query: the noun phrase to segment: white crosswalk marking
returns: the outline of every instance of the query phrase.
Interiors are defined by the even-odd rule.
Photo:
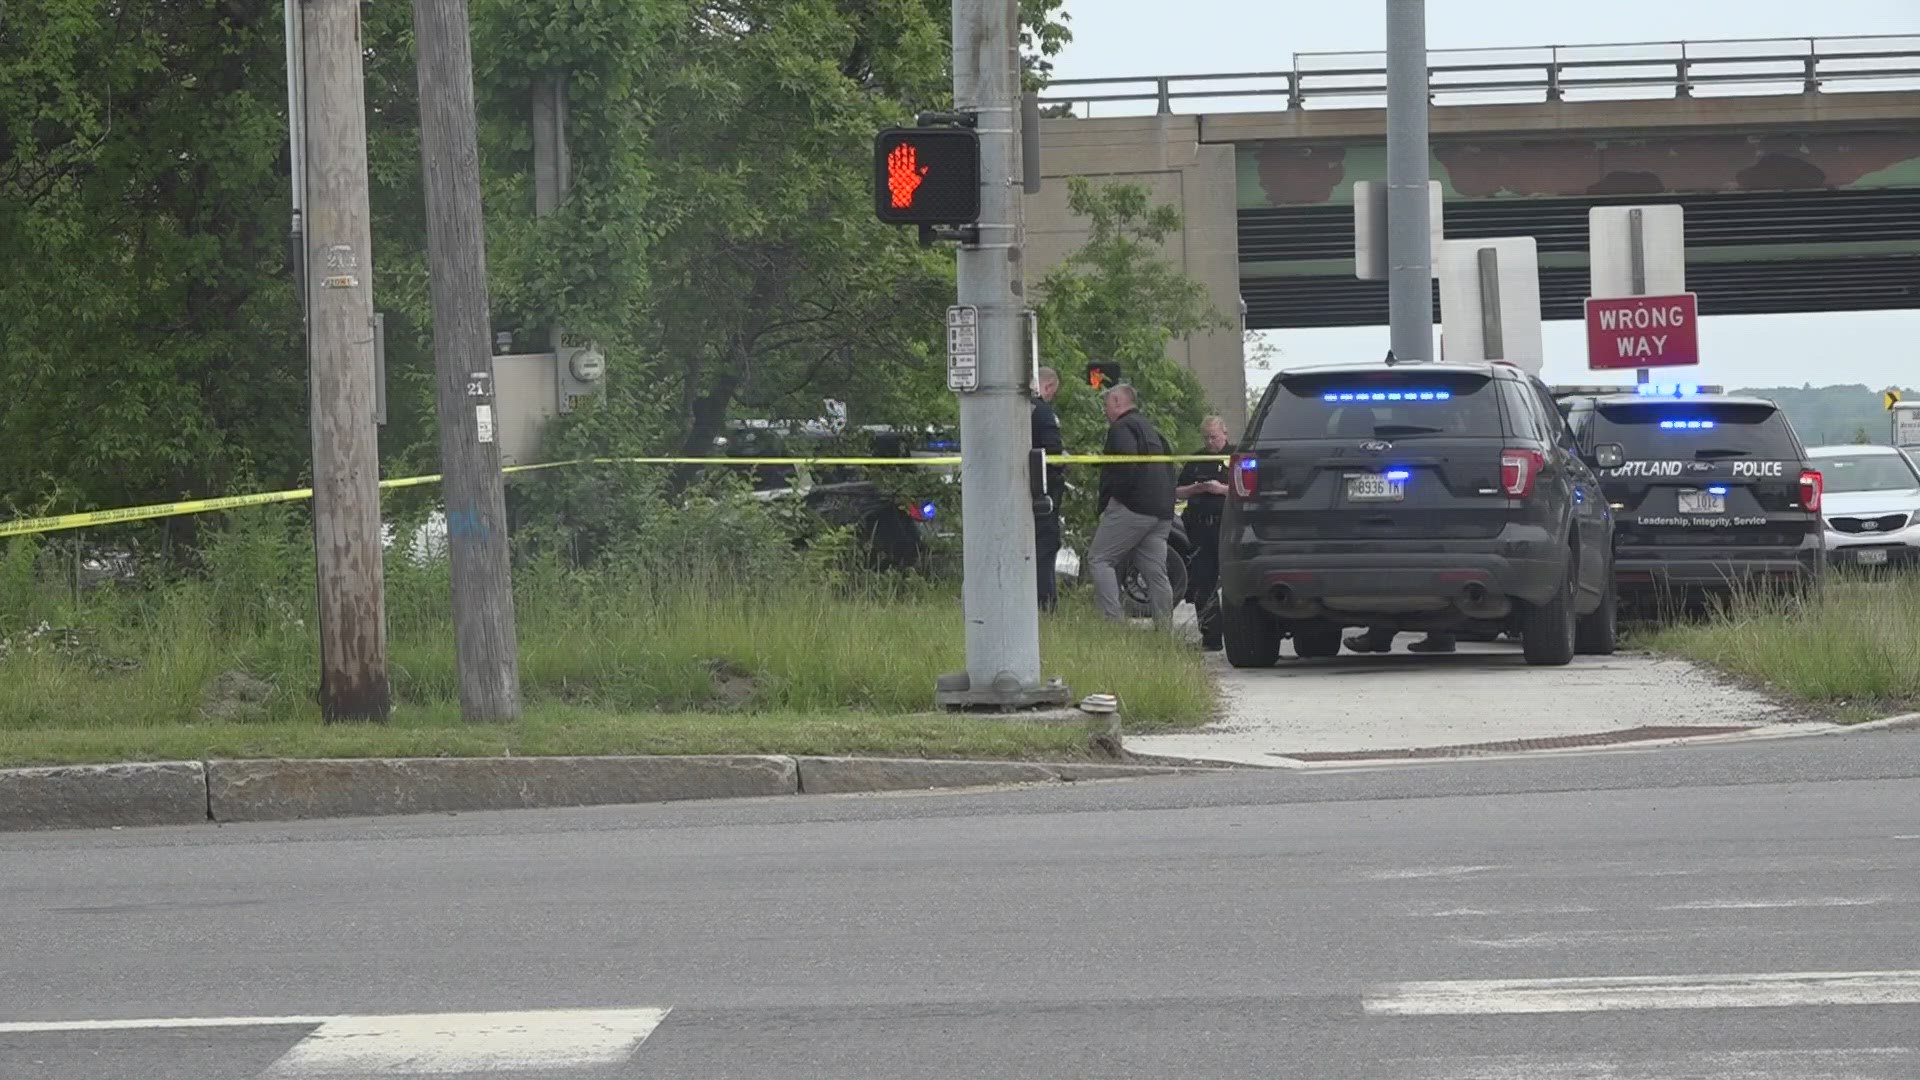
[[[0,1035],[187,1029],[284,1027],[313,1029],[261,1075],[263,1080],[320,1080],[324,1078],[499,1073],[534,1073],[612,1065],[626,1061],[668,1014],[668,1009],[596,1009],[357,1016],[299,1016],[223,1017],[0,1023]]]
[[[1920,970],[1896,970],[1871,972],[1818,972],[1677,976],[1438,981],[1396,983],[1365,995],[1364,1010],[1371,1015],[1415,1016],[1573,1013],[1627,1010],[1757,1008],[1791,1006],[1855,1006],[1920,1004]]]
[[[268,1080],[489,1072],[525,1072],[589,1067],[623,1062],[664,1019],[666,1009],[476,1013],[340,1018],[326,1021],[264,1074]]]

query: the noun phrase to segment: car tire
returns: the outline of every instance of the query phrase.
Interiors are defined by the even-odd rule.
[[[1599,607],[1593,612],[1579,619],[1575,636],[1575,651],[1581,655],[1611,656],[1617,649],[1619,600],[1612,565],[1610,561],[1605,570],[1603,599]]]
[[[1570,562],[1552,600],[1544,604],[1526,606],[1521,620],[1523,653],[1527,664],[1535,666],[1561,666],[1570,663],[1574,655],[1577,618],[1574,593],[1577,583],[1574,564]]]
[[[1337,657],[1342,650],[1342,635],[1340,626],[1323,625],[1297,627],[1292,634],[1295,654],[1302,659],[1325,659]]]
[[[1279,620],[1250,603],[1223,604],[1222,619],[1225,652],[1229,665],[1239,669],[1270,668],[1279,661],[1283,633]]]

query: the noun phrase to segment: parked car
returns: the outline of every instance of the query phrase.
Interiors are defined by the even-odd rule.
[[[1590,461],[1584,460],[1543,383],[1505,364],[1427,363],[1386,366],[1371,362],[1297,369],[1279,374],[1259,402],[1230,468],[1232,490],[1223,523],[1223,613],[1228,660],[1240,668],[1272,665],[1288,633],[1301,657],[1337,656],[1345,628],[1358,626],[1479,633],[1516,630],[1529,664],[1566,665],[1576,653],[1606,654],[1616,645],[1612,518]]]
[[[1825,541],[1832,564],[1861,567],[1920,567],[1920,469],[1906,452],[1887,446],[1850,445],[1812,448],[1808,457],[1822,476],[1824,489],[1822,511],[1825,516]]]
[[[1697,387],[1651,384],[1610,393],[1560,393],[1569,425],[1584,453],[1610,459],[1600,478],[1616,519],[1616,578],[1623,600],[1631,605],[1694,600],[1706,595],[1756,587],[1805,590],[1818,583],[1826,560],[1821,520],[1823,480],[1784,412],[1772,401],[1700,391]]]
[[[915,570],[923,567],[938,528],[939,496],[947,485],[957,480],[957,469],[915,469],[903,495],[899,485],[882,484],[871,469],[848,465],[816,466],[755,466],[750,473],[755,497],[768,502],[798,501],[834,527],[850,528],[867,565],[884,570]],[[733,421],[720,448],[727,457],[766,457],[869,456],[893,459],[954,454],[950,440],[940,433],[875,426],[849,431],[827,422]]]

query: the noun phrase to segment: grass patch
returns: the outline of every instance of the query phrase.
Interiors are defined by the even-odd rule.
[[[1648,633],[1643,640],[1654,648],[1693,659],[1801,702],[1831,710],[1838,720],[1856,721],[1920,709],[1920,575],[1832,578],[1818,597],[1804,601],[1775,596],[1741,595],[1700,622],[1673,624]]]
[[[1086,756],[1088,730],[928,715],[935,676],[964,666],[961,609],[951,584],[804,574],[777,584],[749,582],[716,566],[689,566],[669,575],[612,567],[585,571],[536,560],[516,570],[516,592],[525,718],[509,725],[467,725],[459,719],[446,564],[388,560],[389,665],[397,708],[389,725],[324,725],[316,708],[318,643],[311,611],[310,559],[297,544],[255,528],[210,547],[205,571],[155,584],[101,588],[75,598],[62,584],[22,571],[26,556],[0,551],[0,765],[256,756],[502,755],[776,752],[1047,758]],[[1069,603],[1042,624],[1046,669],[1078,691],[1118,694],[1128,730],[1198,724],[1212,716],[1212,685],[1197,652],[1163,636],[1104,623],[1085,604]]]

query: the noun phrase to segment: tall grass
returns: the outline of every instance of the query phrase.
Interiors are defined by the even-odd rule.
[[[902,728],[893,718],[929,712],[936,676],[963,667],[961,608],[953,584],[850,573],[831,544],[811,552],[724,543],[681,547],[670,560],[651,547],[583,570],[552,556],[527,556],[516,567],[517,627],[529,722],[548,727],[501,734],[420,735],[420,729],[457,727],[457,681],[446,561],[415,562],[393,553],[387,561],[389,661],[397,723],[376,740],[437,746],[437,752],[555,752],[550,747],[655,745],[618,728],[657,723],[680,734],[659,745],[718,750],[737,744],[765,750],[780,737],[721,720],[776,717],[805,719],[804,746],[880,749],[892,742],[923,749],[952,743],[951,732],[924,724]],[[22,541],[0,552],[0,734],[36,732],[63,745],[129,752],[127,732],[231,723],[320,727],[311,550],[299,517],[268,512],[240,521],[203,545],[194,571],[73,594]],[[1197,654],[1163,636],[1104,623],[1084,606],[1069,604],[1043,627],[1047,674],[1064,676],[1076,691],[1117,693],[1130,726],[1192,724],[1211,714],[1211,683]],[[339,733],[301,736],[300,745],[335,753],[356,736]]]
[[[1805,600],[1757,594],[1739,596],[1701,622],[1668,626],[1652,636],[1653,644],[1762,684],[1808,703],[1892,710],[1920,709],[1920,574],[1834,577],[1817,597]]]

